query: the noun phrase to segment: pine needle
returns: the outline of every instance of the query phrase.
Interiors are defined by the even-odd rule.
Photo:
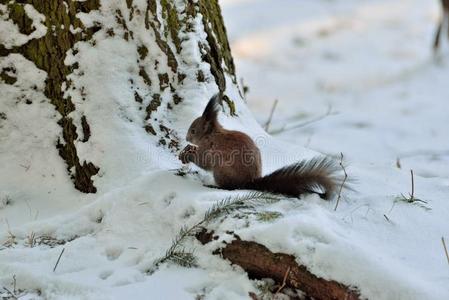
[[[223,216],[225,216],[237,211],[244,212],[254,212],[257,207],[262,205],[275,203],[281,199],[281,197],[272,194],[261,192],[252,192],[247,194],[234,197],[231,196],[218,201],[209,208],[205,213],[202,219],[191,227],[183,226],[173,240],[171,245],[166,252],[164,256],[154,261],[153,266],[148,272],[152,273],[162,264],[168,262],[172,262],[184,267],[193,267],[197,266],[197,260],[193,252],[194,251],[186,251],[183,245],[187,239],[195,235],[203,229],[205,225]]]

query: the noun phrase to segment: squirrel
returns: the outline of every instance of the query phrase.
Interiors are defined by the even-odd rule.
[[[447,24],[448,28],[448,32],[447,33],[449,39],[449,0],[441,0],[441,3],[443,14],[437,26],[436,33],[435,31],[435,35],[434,46],[433,44],[434,51],[437,51],[440,45],[440,38],[444,24]]]
[[[195,119],[188,130],[186,139],[190,144],[185,147],[178,156],[183,164],[191,162],[208,171],[212,171],[216,183],[218,187],[230,190],[239,189],[247,189],[263,191],[294,197],[298,197],[305,193],[315,193],[325,200],[331,198],[335,191],[338,181],[334,174],[337,170],[337,166],[332,159],[325,157],[317,157],[310,160],[304,160],[277,170],[270,174],[262,177],[262,163],[260,151],[252,139],[244,132],[227,130],[220,125],[217,119],[220,103],[220,96],[217,94],[210,99],[201,117]]]

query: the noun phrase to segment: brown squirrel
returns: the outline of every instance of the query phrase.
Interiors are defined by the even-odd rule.
[[[218,122],[217,117],[220,99],[218,94],[211,98],[202,115],[193,121],[187,133],[186,140],[194,145],[188,145],[180,152],[179,159],[184,163],[192,162],[203,169],[211,171],[218,187],[226,189],[250,189],[275,193],[296,197],[306,193],[318,193],[321,198],[328,199],[332,196],[338,183],[333,174],[337,171],[337,167],[333,160],[325,157],[315,158],[308,161],[305,160],[282,168],[266,176],[261,177],[262,164],[260,151],[252,139],[243,132],[226,130]]]
[[[441,0],[441,2],[443,14],[438,24],[437,29],[435,35],[434,45],[433,46],[435,51],[439,49],[440,43],[440,37],[442,30],[443,24],[447,23],[448,28],[447,29],[448,39],[449,37],[449,0]]]

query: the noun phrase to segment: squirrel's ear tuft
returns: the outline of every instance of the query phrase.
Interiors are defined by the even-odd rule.
[[[206,121],[211,121],[216,120],[219,109],[219,106],[221,102],[220,99],[220,94],[216,94],[210,99],[202,115]]]

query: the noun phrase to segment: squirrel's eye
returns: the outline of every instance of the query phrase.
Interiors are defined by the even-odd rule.
[[[193,129],[191,129],[191,133],[194,134],[195,134],[195,130]]]

